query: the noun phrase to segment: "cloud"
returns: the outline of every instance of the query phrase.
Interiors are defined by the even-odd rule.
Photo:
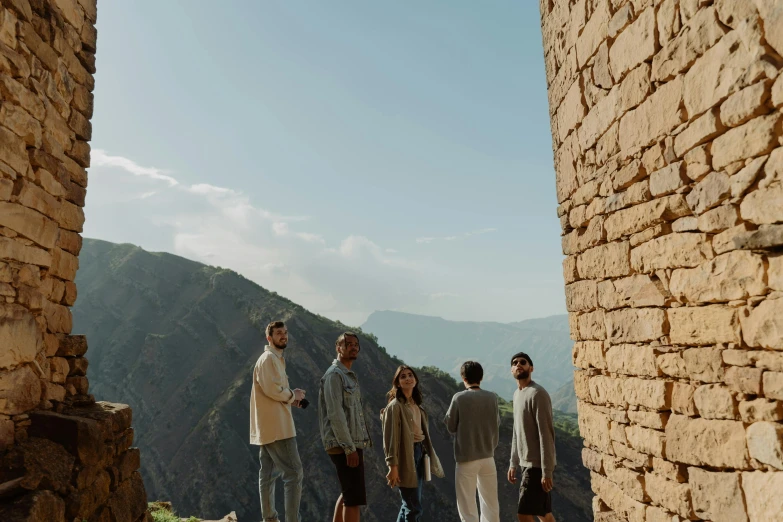
[[[301,214],[285,215],[275,210],[256,206],[249,195],[232,188],[205,183],[187,184],[185,175],[175,177],[163,169],[139,166],[135,161],[101,151],[90,171],[100,174],[91,179],[92,195],[87,234],[112,241],[136,243],[150,250],[164,250],[208,264],[230,268],[268,289],[273,290],[317,313],[355,325],[361,325],[371,312],[380,309],[404,309],[412,304],[424,306],[429,300],[429,283],[421,267],[363,235],[348,234],[336,241],[327,241],[317,230],[308,229],[309,217]],[[143,194],[146,198],[129,201],[126,194]],[[150,182],[157,184],[153,191],[149,187]]]
[[[465,239],[475,236],[489,233],[496,232],[497,228],[486,228],[478,230],[466,232],[461,235],[456,235],[441,237],[420,237],[415,240],[417,244],[430,244],[436,241],[453,241]]]
[[[178,185],[179,183],[176,179],[166,174],[167,171],[153,167],[142,167],[132,160],[119,156],[111,156],[101,149],[94,149],[91,153],[91,165],[94,167],[115,167],[120,168],[136,176],[147,177],[155,180],[164,181],[173,187]]]
[[[314,243],[325,244],[325,241],[323,237],[317,234],[310,233],[304,232],[300,232],[295,235],[305,241],[310,243]]]
[[[272,229],[277,236],[283,236],[288,234],[289,230],[288,224],[284,222],[274,222],[272,225]]]
[[[218,196],[231,195],[236,196],[240,194],[235,191],[228,188],[220,187],[208,184],[197,184],[189,186],[186,190],[195,194],[209,195]]]

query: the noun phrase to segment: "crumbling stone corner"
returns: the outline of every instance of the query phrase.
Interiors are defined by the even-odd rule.
[[[145,490],[139,472],[139,451],[132,447],[131,409],[124,405],[96,402],[89,392],[85,337],[71,334],[72,322],[70,307],[78,297],[74,280],[78,265],[90,153],[96,42],[96,0],[0,0],[0,519],[4,522],[82,522],[138,522],[147,519]]]

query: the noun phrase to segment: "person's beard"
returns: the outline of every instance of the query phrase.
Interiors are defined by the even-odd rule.
[[[282,350],[286,348],[287,346],[287,341],[284,341],[282,345],[279,345],[273,341],[272,340],[272,345],[276,348]]]
[[[517,375],[516,379],[519,380],[524,380],[528,379],[530,375],[529,371],[522,371]]]

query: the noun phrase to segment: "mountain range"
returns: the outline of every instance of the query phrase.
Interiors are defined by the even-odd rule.
[[[147,252],[137,246],[85,239],[77,280],[80,295],[73,309],[74,332],[88,335],[91,391],[99,399],[131,404],[134,412],[135,444],[141,448],[142,472],[150,500],[170,500],[180,515],[216,518],[235,510],[241,522],[261,520],[257,488],[258,448],[248,444],[248,410],[252,369],[265,344],[263,329],[270,320],[283,319],[290,332],[286,366],[291,385],[306,389],[311,402],[316,398],[319,379],[334,357],[334,339],[348,327],[313,313],[227,269],[207,266],[171,254]],[[379,414],[398,360],[376,344],[374,336],[360,333],[362,352],[354,367],[360,379],[374,447],[367,451],[368,505],[361,518],[368,522],[383,522],[399,509],[399,495],[386,487]],[[419,370],[434,445],[445,467],[446,477],[427,484],[424,493],[430,520],[458,521],[454,498],[452,443],[442,421],[452,395],[461,388],[449,375],[432,366]],[[333,468],[320,443],[316,408],[294,411],[300,453],[306,469],[301,518],[314,522],[328,522],[339,492]],[[556,488],[553,497],[557,519],[580,522],[591,519],[591,496],[588,473],[581,464],[581,439],[574,432],[574,416],[558,415]],[[503,521],[515,520],[516,488],[503,480],[509,456],[512,419],[506,414],[501,427],[501,444],[496,452]],[[282,506],[282,486],[278,486],[278,506]],[[414,365],[433,362],[409,360]]]
[[[569,390],[574,398],[573,409],[564,401],[559,402],[561,410],[575,412],[575,396],[572,390],[573,369],[571,353],[573,344],[569,334],[568,315],[560,315],[511,323],[451,321],[440,318],[392,311],[379,311],[371,314],[361,328],[366,332],[371,332],[389,353],[416,366],[435,366],[448,372],[459,381],[460,365],[467,360],[477,360],[482,364],[485,374],[482,386],[509,400],[516,388],[516,383],[510,375],[510,357],[520,351],[528,354],[534,362],[533,379],[547,389],[553,396],[567,398]]]

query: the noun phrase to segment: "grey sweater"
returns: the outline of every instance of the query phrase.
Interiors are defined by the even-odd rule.
[[[444,420],[450,433],[456,434],[454,445],[455,462],[465,462],[492,457],[499,440],[499,430],[500,418],[497,397],[493,392],[477,389],[463,391],[454,395]]]
[[[510,467],[524,466],[542,468],[544,477],[551,479],[556,461],[552,406],[550,397],[546,390],[532,380],[527,387],[515,391],[513,399],[514,418]]]

